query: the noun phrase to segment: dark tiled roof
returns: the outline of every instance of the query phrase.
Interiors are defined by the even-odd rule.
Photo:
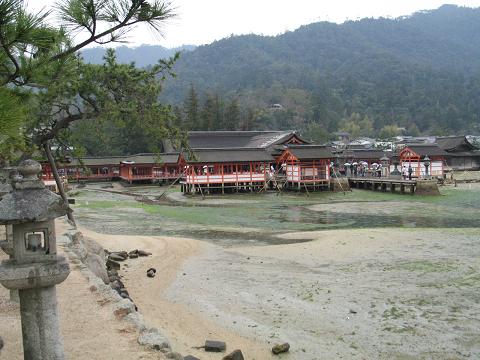
[[[122,162],[132,162],[136,164],[176,164],[178,161],[179,153],[162,153],[158,154],[152,153],[140,153],[142,154],[137,154],[126,157],[123,157]]]
[[[406,144],[405,148],[408,148],[422,157],[427,156],[425,155],[432,156],[445,156],[449,154],[444,151],[444,150],[437,145],[435,144]]]
[[[192,131],[188,133],[189,144],[192,149],[202,149],[237,148],[265,148],[284,143],[294,137],[300,138],[294,131]],[[306,143],[302,138],[300,140]]]
[[[447,157],[480,157],[480,150],[474,150],[472,151],[454,152],[449,152],[447,153]]]
[[[197,149],[193,151],[197,159],[186,160],[191,163],[203,163],[226,162],[240,162],[261,161],[265,161],[269,162],[274,160],[272,156],[264,149],[260,148],[235,148],[225,149]]]
[[[349,144],[348,147],[349,150],[362,150],[369,149],[369,146],[362,144]]]
[[[118,165],[121,161],[121,160],[125,158],[124,156],[107,156],[103,157],[85,157],[80,160],[82,161],[80,161],[76,158],[72,159],[67,165],[72,166],[91,166],[114,165]]]
[[[306,159],[329,159],[334,157],[331,147],[320,145],[295,145],[297,146],[289,145],[288,149],[292,155],[294,155],[297,159],[301,160]]]
[[[452,151],[469,151],[477,148],[469,142],[465,136],[447,136],[445,137],[437,137],[436,142],[442,149],[449,152]]]
[[[378,159],[382,158],[385,154],[385,150],[369,149],[348,149],[344,151],[342,155],[348,158],[356,159],[359,160],[374,159]]]
[[[139,164],[156,164],[154,163],[164,164],[177,163],[179,155],[179,153],[166,153],[162,154],[144,153],[127,156],[116,156],[94,157],[86,157],[81,159],[81,161],[75,158],[70,161],[67,165],[72,166],[94,166],[117,165],[124,161],[128,161],[133,162]]]

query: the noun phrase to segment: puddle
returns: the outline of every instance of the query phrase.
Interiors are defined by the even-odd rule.
[[[413,228],[411,227],[480,228],[480,187],[474,189],[468,188],[455,188],[443,189],[443,197],[416,197],[361,191],[355,191],[346,194],[316,193],[309,196],[302,194],[257,194],[211,197],[204,201],[199,197],[187,198],[180,203],[152,205],[143,204],[123,195],[108,194],[85,190],[77,195],[77,204],[74,208],[79,223],[100,233],[162,236],[182,236],[206,240],[224,246],[280,244],[305,241],[300,239],[280,239],[277,235],[290,232],[385,227]],[[141,188],[143,193],[159,192],[159,187],[150,189]]]

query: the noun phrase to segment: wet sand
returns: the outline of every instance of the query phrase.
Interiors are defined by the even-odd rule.
[[[219,354],[207,354],[191,347],[202,345],[206,338],[227,341],[229,351],[240,347],[248,359],[269,359],[271,344],[286,341],[292,345],[288,359],[455,359],[480,357],[480,305],[480,246],[478,229],[447,230],[423,229],[396,229],[346,230],[288,233],[279,236],[309,239],[307,243],[269,246],[246,246],[227,249],[210,243],[185,238],[103,235],[83,229],[86,235],[95,239],[111,250],[129,250],[138,247],[152,251],[155,255],[145,260],[128,260],[124,279],[130,293],[151,326],[159,327],[170,339],[175,350],[185,354],[191,353],[203,359],[222,359]],[[157,268],[157,276],[153,279],[146,278],[145,271],[151,266]]]
[[[290,353],[277,358],[297,360],[340,359],[480,359],[480,230],[476,228],[442,228],[434,229],[412,228],[387,228],[290,232],[284,231],[275,235],[285,241],[302,239],[307,242],[262,246],[262,231],[253,231],[256,241],[229,246],[182,237],[124,235],[129,224],[115,214],[120,209],[100,210],[99,214],[117,219],[119,235],[108,235],[81,228],[85,235],[97,241],[110,251],[143,249],[153,253],[152,257],[128,260],[122,264],[121,274],[129,292],[149,326],[158,327],[171,341],[173,349],[185,355],[192,354],[204,360],[221,360],[224,354],[207,353],[191,347],[203,345],[206,338],[227,341],[227,352],[240,347],[246,359],[269,360],[271,344],[286,341],[292,345]],[[77,359],[151,359],[154,354],[138,346],[133,335],[118,322],[105,306],[100,306],[79,273],[73,272],[67,281],[59,287],[59,297],[66,348],[70,358]],[[5,302],[6,289],[0,288],[0,335],[13,345],[19,337],[19,322]],[[361,204],[328,204],[328,211],[362,212]],[[370,213],[390,213],[392,206],[387,203],[368,203]],[[157,269],[156,278],[146,278],[146,271],[150,266]],[[310,206],[313,211],[326,211],[327,205]],[[238,232],[247,229],[240,226],[232,229]],[[79,350],[88,347],[87,357]],[[143,210],[132,208],[124,211],[138,212]],[[121,352],[122,346],[128,346],[129,351]],[[86,214],[94,219],[95,212]],[[81,326],[74,326],[78,318]]]
[[[184,355],[190,354],[198,356],[203,360],[216,359],[221,359],[224,354],[205,353],[204,350],[192,349],[196,346],[202,346],[206,339],[226,341],[228,352],[238,348],[242,350],[247,359],[267,359],[271,358],[269,350],[263,343],[251,338],[242,336],[233,329],[228,329],[215,320],[215,316],[205,316],[189,305],[165,298],[166,289],[170,287],[177,277],[187,277],[192,274],[184,274],[181,270],[185,262],[197,257],[204,253],[209,244],[196,240],[184,238],[117,235],[106,235],[96,233],[87,229],[81,229],[85,236],[93,239],[109,250],[125,250],[129,251],[137,248],[146,250],[153,253],[152,257],[135,259],[130,259],[122,263],[122,272],[123,280],[132,298],[145,318],[148,326],[157,327],[165,334],[170,341],[174,350]],[[146,271],[151,267],[156,268],[157,272],[155,278],[147,278]],[[191,298],[195,298],[197,294],[184,289],[185,295]]]
[[[183,271],[189,276],[179,276],[169,289],[168,299],[195,307],[205,317],[215,317],[218,323],[245,336],[263,341],[268,348],[275,342],[288,341],[292,346],[289,359],[455,359],[480,357],[480,260],[480,232],[477,228],[458,231],[376,229],[372,230],[343,230],[286,234],[282,236],[297,238],[303,236],[313,240],[307,243],[259,247],[244,247],[226,250],[210,244],[203,253],[192,258],[184,264]]]
[[[166,359],[160,354],[138,345],[136,331],[128,323],[117,320],[114,316],[112,305],[104,302],[89,290],[89,283],[80,272],[76,266],[71,264],[72,271],[66,281],[57,286],[57,294],[61,321],[60,326],[64,341],[65,354],[68,359],[122,360],[141,359]],[[0,359],[17,360],[23,359],[23,352],[19,304],[10,303],[8,290],[0,285],[0,335],[5,343],[5,347],[0,353]],[[0,251],[0,260],[7,259],[6,255]]]

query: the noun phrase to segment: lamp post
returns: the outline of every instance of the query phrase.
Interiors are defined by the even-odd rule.
[[[428,169],[430,165],[431,164],[430,159],[427,154],[423,160],[423,162],[425,169],[425,177],[428,177],[429,176]]]
[[[397,153],[395,152],[391,159],[394,166],[394,170],[390,172],[390,177],[395,178],[400,178],[402,177],[402,173],[398,170],[398,167],[400,163],[399,158]]]
[[[41,170],[41,164],[32,160],[26,160],[18,166],[19,175],[12,177],[12,192],[4,196],[0,202],[0,225],[11,225],[13,230],[12,243],[13,251],[10,259],[2,261],[0,265],[0,283],[5,287],[19,292],[24,355],[24,359],[33,360],[49,359],[56,360],[64,360],[63,344],[60,333],[55,286],[66,279],[70,271],[68,263],[65,258],[57,255],[54,219],[67,214],[67,206],[61,197],[46,189],[44,183],[37,177]]]
[[[383,155],[381,159],[380,157],[380,161],[382,166],[382,177],[387,177],[389,170],[389,158],[385,155]]]

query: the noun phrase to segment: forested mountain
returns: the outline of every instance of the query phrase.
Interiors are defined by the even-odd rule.
[[[119,63],[127,64],[134,61],[136,65],[140,67],[145,67],[156,63],[160,59],[164,59],[172,57],[177,51],[184,52],[195,50],[195,46],[191,45],[186,45],[176,48],[167,48],[156,45],[142,45],[134,48],[130,48],[126,46],[121,46],[116,48],[116,55]],[[84,49],[81,53],[84,60],[89,63],[98,64],[103,63],[103,58],[106,52],[106,49],[101,47],[94,47],[92,48]]]
[[[182,55],[173,70],[179,75],[168,82],[163,96],[166,101],[182,105],[193,86],[201,103],[218,96],[225,102],[236,99],[243,110],[248,109],[255,112],[254,128],[313,128],[331,132],[339,129],[354,130],[364,126],[358,123],[366,118],[377,132],[386,126],[405,128],[411,133],[430,132],[440,134],[466,131],[477,132],[480,119],[480,10],[449,5],[445,5],[436,10],[420,12],[397,19],[366,19],[338,24],[321,22],[303,26],[297,30],[273,37],[252,35],[234,36],[198,48]],[[282,104],[283,110],[270,111],[271,104]],[[201,123],[187,125],[196,128],[205,128]]]
[[[293,129],[300,130],[305,138],[320,142],[327,141],[333,132],[340,130],[350,132],[352,136],[377,136],[385,138],[402,133],[410,135],[429,134],[435,135],[468,133],[480,134],[480,9],[444,5],[436,10],[419,12],[409,16],[396,19],[365,19],[338,24],[321,22],[303,26],[296,30],[272,37],[253,35],[234,36],[184,52],[174,66],[176,77],[167,80],[161,95],[162,101],[174,105],[172,122],[183,129],[200,130],[244,130]],[[172,55],[156,47],[143,46],[135,49],[117,48],[119,62],[135,61],[140,66],[156,63],[159,58]],[[92,50],[85,50],[84,55],[87,61],[100,62],[99,55]],[[108,131],[109,135],[121,139],[123,135]],[[140,138],[133,141],[138,144],[150,144]],[[105,150],[86,149],[91,153]]]

